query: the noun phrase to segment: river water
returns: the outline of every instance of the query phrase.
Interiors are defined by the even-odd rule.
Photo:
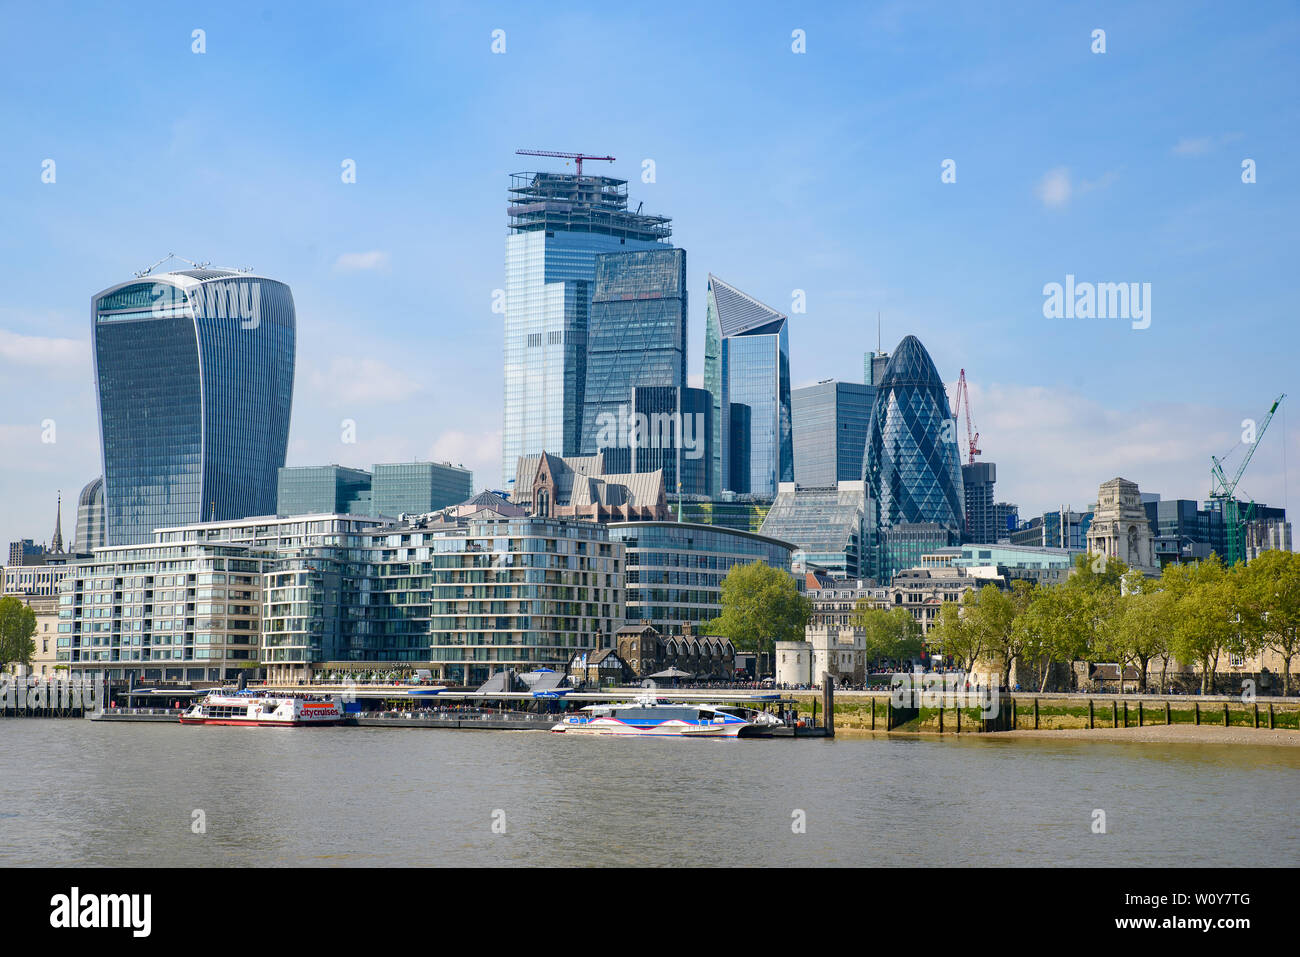
[[[1042,739],[843,737],[833,740],[691,740],[587,738],[544,733],[365,728],[256,729],[96,723],[82,720],[10,719],[0,721],[0,865],[387,865],[1138,865],[1297,865],[1300,843],[1295,824],[1300,749],[1287,747],[1133,743]],[[1094,810],[1105,811],[1106,834],[1093,833]]]

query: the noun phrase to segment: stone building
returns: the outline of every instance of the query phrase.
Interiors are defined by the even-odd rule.
[[[1159,575],[1159,564],[1155,554],[1154,538],[1137,484],[1118,477],[1101,484],[1092,520],[1087,533],[1087,548],[1090,553],[1098,553],[1121,560],[1130,567],[1152,575]]]
[[[666,669],[675,668],[698,678],[730,678],[735,672],[735,649],[729,639],[715,636],[694,636],[687,627],[681,635],[664,637],[648,621],[625,626],[616,632],[615,647],[621,659],[627,663],[633,678],[640,680]]]
[[[573,518],[600,522],[661,521],[670,517],[662,470],[642,473],[606,473],[604,454],[563,457],[544,452],[539,455],[528,455],[519,457],[511,498],[514,505],[525,507],[530,515],[543,518]]]

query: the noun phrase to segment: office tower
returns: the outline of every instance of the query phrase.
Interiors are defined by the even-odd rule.
[[[995,537],[994,542],[1009,538],[1010,533],[1018,527],[1018,505],[1003,502],[994,504]]]
[[[778,483],[793,481],[793,450],[791,428],[791,396],[788,350],[787,317],[710,274],[708,281],[705,371],[704,387],[712,394],[713,435],[730,437],[733,441],[719,442],[713,457],[711,493],[729,489],[734,492],[775,496]],[[745,450],[737,448],[731,420],[733,405],[748,406],[749,425]],[[731,466],[732,451],[748,452],[748,474]]]
[[[957,544],[965,523],[963,484],[956,434],[945,387],[923,345],[913,336],[907,336],[894,352],[883,375],[873,407],[864,456],[864,475],[869,503],[867,521],[874,561],[873,576],[884,582],[919,557],[919,550]]]
[[[147,542],[154,528],[274,513],[277,470],[284,465],[292,400],[295,357],[295,311],[289,286],[275,280],[230,270],[197,268],[145,276],[107,288],[92,298],[92,336],[101,436],[107,545]]]
[[[46,551],[44,547],[36,545],[32,539],[23,539],[9,544],[7,567],[17,567],[28,565],[42,564]]]
[[[511,481],[520,455],[548,452],[576,456],[580,451],[586,377],[588,322],[596,276],[596,258],[603,253],[669,249],[670,219],[629,211],[626,180],[599,176],[530,172],[513,174],[508,195],[504,347],[503,482]]]
[[[865,352],[864,357],[864,385],[879,386],[889,362],[889,354],[882,352]]]
[[[705,389],[669,387],[638,386],[633,390],[630,410],[636,427],[626,445],[626,458],[612,458],[606,449],[606,467],[614,471],[624,470],[630,473],[646,473],[661,469],[664,474],[664,487],[669,498],[674,500],[679,493],[686,495],[706,495],[713,442],[711,434],[711,397]]]
[[[591,454],[612,444],[599,437],[619,428],[637,387],[686,388],[687,327],[686,253],[682,249],[663,248],[598,255],[589,324],[581,454]]]
[[[276,515],[281,516],[316,514],[349,514],[370,515],[372,503],[372,476],[365,470],[332,465],[320,466],[281,468],[278,474]]]
[[[376,516],[398,517],[403,514],[424,514],[463,502],[472,495],[472,474],[469,470],[446,463],[413,462],[375,465],[371,482],[372,514]]]
[[[973,543],[995,543],[999,533],[995,500],[996,464],[988,462],[980,462],[961,466],[964,491],[965,539]]]
[[[794,561],[823,568],[836,578],[856,579],[862,576],[861,551],[866,501],[864,483],[860,479],[816,487],[803,488],[794,483],[782,483],[760,529],[761,534],[796,545]]]
[[[860,481],[867,428],[876,391],[874,386],[826,380],[815,385],[791,391],[791,403],[795,483],[802,487],[830,487],[841,481]]]
[[[103,481],[102,476],[94,479],[83,488],[80,494],[78,504],[74,545],[74,551],[83,554],[90,554],[94,549],[105,546],[105,526]]]

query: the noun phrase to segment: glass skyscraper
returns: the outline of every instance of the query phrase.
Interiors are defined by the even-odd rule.
[[[580,453],[587,371],[588,325],[599,254],[669,248],[670,219],[628,211],[627,181],[597,176],[534,172],[513,174],[508,196],[504,352],[503,483],[513,480],[519,456],[544,451],[569,457]]]
[[[868,499],[868,528],[875,551],[874,577],[886,580],[920,554],[917,548],[956,544],[964,525],[964,488],[955,428],[944,384],[924,346],[913,336],[907,336],[893,354],[880,382],[869,425],[864,458],[864,477]],[[901,526],[922,526],[913,534]]]
[[[791,400],[795,483],[802,487],[830,487],[841,481],[860,482],[867,428],[876,391],[875,386],[829,380],[792,392]]]
[[[148,541],[154,528],[275,513],[277,470],[284,465],[293,393],[296,321],[292,295],[287,285],[272,279],[224,269],[197,268],[143,277],[108,288],[92,298],[92,336],[102,447],[106,542],[113,546]]]
[[[472,474],[469,470],[446,463],[412,462],[374,465],[371,485],[372,515],[394,517],[404,514],[424,514],[463,502],[472,495]]]
[[[81,490],[78,504],[75,535],[75,552],[86,554],[105,545],[104,489],[102,477],[96,477]]]
[[[704,386],[712,394],[712,435],[729,439],[715,443],[710,490],[775,496],[779,483],[793,481],[793,451],[787,317],[710,274],[708,281]],[[747,448],[738,447],[739,436],[733,436],[732,413],[734,405],[748,406],[749,423]],[[750,463],[747,470],[732,467],[732,452],[746,452]]]
[[[682,249],[665,248],[597,256],[594,290],[589,322],[581,454],[594,454],[610,442],[598,441],[603,426],[607,432],[626,416],[636,387],[686,387],[687,323],[686,253]]]
[[[352,514],[369,515],[371,511],[371,474],[364,470],[332,465],[327,466],[287,467],[279,469],[278,478],[276,514],[281,517],[315,514]]]

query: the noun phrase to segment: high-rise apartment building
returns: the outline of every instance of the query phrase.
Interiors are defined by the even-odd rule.
[[[791,401],[787,317],[711,274],[708,280],[704,386],[712,394],[713,436],[727,436],[731,441],[719,442],[713,456],[711,492],[729,490],[733,492],[774,496],[780,483],[793,481],[794,459],[791,419]],[[746,436],[733,436],[733,406],[748,407],[749,425]],[[748,470],[733,468],[732,451],[748,453]]]
[[[669,249],[670,219],[628,210],[627,181],[608,177],[539,172],[513,173],[508,194],[504,342],[503,483],[511,481],[519,456],[547,451],[567,456],[580,454],[587,375],[589,317],[595,288],[597,256],[606,253]]]
[[[148,541],[154,528],[274,513],[277,470],[284,465],[293,393],[296,322],[292,294],[284,282],[226,269],[196,268],[145,276],[109,287],[92,298],[92,339],[101,435],[106,543],[114,546]]]
[[[995,497],[996,465],[990,461],[961,465],[964,493],[964,533],[966,541],[973,543],[991,543],[996,541],[999,534]]]
[[[815,385],[791,391],[791,402],[794,464],[794,482],[801,487],[827,487],[843,481],[860,482],[867,427],[876,391],[874,386],[826,380]]]

